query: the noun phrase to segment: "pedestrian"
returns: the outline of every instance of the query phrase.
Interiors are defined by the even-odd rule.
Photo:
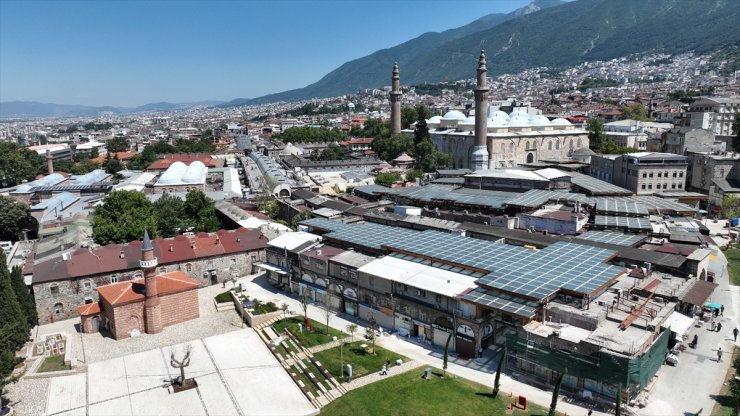
[[[740,331],[737,327],[733,329],[733,331],[734,341],[737,342],[737,338],[738,334]]]
[[[483,356],[483,348],[481,345],[479,348],[479,358],[482,358]]]
[[[382,367],[380,374],[381,375],[387,375],[387,366],[384,364]]]
[[[723,324],[719,323],[717,325],[717,332],[720,332],[722,327],[722,325]]]
[[[722,350],[720,346],[717,351],[717,357],[718,357],[717,361],[718,363],[721,362],[722,356]]]
[[[720,315],[723,316],[724,310],[725,309],[723,304],[722,303],[720,310]]]
[[[592,416],[593,411],[592,408],[593,407],[589,407],[588,411],[587,416]]]

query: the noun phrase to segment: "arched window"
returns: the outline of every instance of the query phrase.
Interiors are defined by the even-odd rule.
[[[189,263],[188,262],[185,266],[186,272],[188,272],[188,273],[192,271],[192,265]]]
[[[527,163],[533,163],[534,161],[534,157],[532,153],[529,153],[527,156]]]
[[[56,295],[59,294],[59,287],[57,283],[53,283],[49,285],[50,292],[52,295]]]
[[[548,141],[548,150],[552,150],[553,148],[552,141]]]
[[[514,153],[514,143],[510,143],[509,146],[509,151],[510,153]]]
[[[54,306],[54,313],[58,315],[63,313],[64,311],[63,304],[61,303],[56,303]]]
[[[526,149],[530,149],[531,147],[530,148],[530,143],[528,140],[526,143]]]
[[[560,143],[558,139],[556,139],[556,150],[560,150]]]
[[[578,138],[577,143],[577,145],[579,149],[582,148],[582,139],[580,138]]]
[[[506,144],[502,143],[500,145],[500,153],[503,154],[505,153],[505,145]]]
[[[569,149],[572,150],[573,150],[574,146],[574,143],[572,137],[569,142]]]
[[[159,272],[161,274],[166,273],[167,271],[166,267],[160,267]]]

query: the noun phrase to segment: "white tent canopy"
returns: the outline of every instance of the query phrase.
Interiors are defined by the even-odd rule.
[[[688,329],[694,324],[694,319],[690,317],[684,315],[676,311],[674,311],[666,320],[663,324],[663,328],[670,328],[671,331],[675,333],[680,337],[681,336],[688,331]]]

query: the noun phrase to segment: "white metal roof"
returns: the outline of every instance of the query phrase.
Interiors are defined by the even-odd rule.
[[[359,271],[400,283],[423,290],[450,297],[458,295],[476,286],[475,282],[476,278],[426,265],[389,256],[372,261],[359,268]]]
[[[267,244],[270,246],[283,249],[291,250],[304,244],[311,241],[320,241],[321,237],[314,234],[298,231],[300,232],[292,232],[286,233],[274,239]]]

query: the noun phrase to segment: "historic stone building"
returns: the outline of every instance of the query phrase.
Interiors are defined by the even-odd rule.
[[[154,254],[154,247],[146,231],[141,246],[141,257],[139,264],[145,279],[129,280],[102,286],[97,289],[100,301],[81,305],[77,309],[81,317],[82,331],[86,333],[96,332],[103,327],[117,340],[127,338],[138,333],[157,334],[165,327],[199,317],[198,282],[180,271],[157,274],[158,261]]]
[[[114,244],[93,248],[81,248],[35,265],[33,271],[32,286],[40,323],[47,323],[77,316],[76,307],[81,304],[89,304],[99,301],[97,287],[119,282],[145,278],[139,264],[140,240],[124,244]],[[214,233],[201,233],[189,236],[181,235],[168,239],[158,238],[152,241],[155,255],[158,259],[157,273],[162,274],[177,271],[182,272],[203,286],[225,282],[235,276],[253,273],[255,263],[264,261],[267,239],[259,231],[241,228],[233,231],[221,230]]]

